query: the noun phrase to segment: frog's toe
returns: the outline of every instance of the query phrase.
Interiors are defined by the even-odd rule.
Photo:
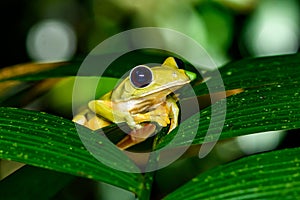
[[[85,124],[87,120],[85,116],[83,115],[77,115],[71,120],[74,122],[78,124],[83,125]]]
[[[160,126],[165,127],[169,124],[170,124],[170,122],[169,118],[161,118],[159,117],[154,120],[153,121],[157,122]]]

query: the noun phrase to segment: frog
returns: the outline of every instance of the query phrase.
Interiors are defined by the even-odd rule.
[[[114,123],[120,123],[125,122],[129,126],[131,131],[122,139],[116,145],[119,149],[124,150],[142,142],[154,135],[158,127],[156,126],[168,127],[167,134],[173,130],[178,126],[179,108],[177,104],[179,98],[175,91],[188,84],[196,78],[196,74],[190,71],[185,70],[181,68],[182,61],[174,57],[167,57],[161,65],[150,67],[146,65],[138,65],[131,69],[129,75],[118,84],[115,88],[98,99],[89,101],[87,108],[75,115],[73,121],[92,130],[96,130]]]

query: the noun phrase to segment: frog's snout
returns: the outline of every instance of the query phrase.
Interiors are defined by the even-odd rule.
[[[184,69],[185,74],[189,77],[190,81],[191,81],[195,80],[197,75],[196,74],[196,73],[185,70]]]

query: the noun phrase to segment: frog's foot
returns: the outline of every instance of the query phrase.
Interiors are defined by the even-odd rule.
[[[124,150],[132,146],[142,142],[144,141],[154,133],[156,129],[156,126],[153,124],[147,124],[142,127],[142,128],[133,130],[119,142],[117,144],[118,148],[122,150]]]
[[[150,121],[158,123],[160,126],[165,127],[169,124],[170,124],[169,114],[168,114],[170,111],[169,107],[164,104],[161,105],[156,108],[156,109],[149,112],[145,113],[134,114],[133,117],[134,122],[138,124],[144,122]]]

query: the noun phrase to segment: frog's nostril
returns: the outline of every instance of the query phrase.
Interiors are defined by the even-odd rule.
[[[179,75],[175,72],[172,73],[173,78],[177,78],[178,76]]]

